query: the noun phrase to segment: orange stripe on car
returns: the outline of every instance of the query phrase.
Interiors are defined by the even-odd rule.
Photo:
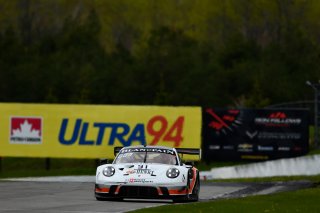
[[[192,168],[193,172],[193,178],[190,185],[189,190],[189,194],[191,194],[193,189],[194,189],[195,184],[196,180],[197,176],[196,178],[197,172],[195,168]]]
[[[162,191],[161,191],[160,187],[157,187],[158,195],[163,195]]]
[[[118,185],[115,191],[115,194],[118,194],[120,190],[120,185]]]
[[[109,193],[109,190],[111,189],[107,188],[96,188],[95,190],[96,192],[105,193]]]
[[[187,194],[187,192],[188,194],[187,189],[182,189],[184,190],[168,190],[169,194],[172,195],[176,195]]]

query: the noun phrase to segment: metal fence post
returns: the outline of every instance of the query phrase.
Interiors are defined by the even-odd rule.
[[[320,83],[311,83],[310,81],[306,81],[306,84],[314,89],[314,146],[315,148],[319,148],[319,142],[318,125],[318,117],[319,119],[318,111],[319,93]]]
[[[49,171],[51,167],[51,163],[50,158],[46,158],[45,161],[45,168],[48,172]]]

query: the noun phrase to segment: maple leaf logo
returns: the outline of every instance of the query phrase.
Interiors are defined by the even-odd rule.
[[[25,120],[23,124],[20,125],[20,129],[13,129],[13,135],[11,136],[22,137],[40,137],[40,132],[41,131],[32,129],[32,125],[27,122],[29,121]]]
[[[36,117],[11,117],[11,122],[10,127],[11,125],[10,132],[10,143],[19,144],[41,144],[42,142],[42,118]]]

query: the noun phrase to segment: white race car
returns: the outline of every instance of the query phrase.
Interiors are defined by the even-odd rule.
[[[175,202],[190,201],[198,201],[199,197],[200,185],[199,171],[192,165],[187,165],[182,163],[180,155],[186,154],[201,155],[201,149],[173,148],[158,146],[130,146],[128,147],[115,147],[114,150],[116,157],[111,164],[103,164],[97,167],[96,173],[95,196],[97,200],[120,200],[124,198],[153,199],[171,199]]]

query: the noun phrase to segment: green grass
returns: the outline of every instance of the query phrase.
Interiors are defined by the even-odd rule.
[[[309,155],[313,155],[320,154],[320,149],[314,149],[310,150],[311,151],[307,154]]]
[[[46,170],[46,159],[42,158],[22,158],[8,157],[1,159],[1,165],[0,178],[15,177],[21,177],[44,176],[71,175],[95,175],[96,165],[96,161],[92,159],[58,159],[54,158],[50,159],[50,168]]]
[[[310,176],[280,176],[272,177],[254,178],[245,178],[227,179],[223,179],[209,180],[209,182],[279,182],[298,181],[309,181],[320,184],[320,175],[314,175]]]
[[[283,213],[288,212],[288,213],[295,212],[309,212],[307,213],[319,212],[320,206],[319,198],[320,194],[320,187],[312,188],[295,191],[281,193],[269,195],[252,196],[244,198],[233,199],[225,200],[219,200],[207,202],[202,202],[187,204],[175,204],[152,208],[142,209],[143,210],[133,211],[138,213],[149,212],[157,213],[158,212],[200,212],[198,213],[207,212],[224,212],[222,213],[244,212],[248,213],[253,212],[260,212],[264,213],[275,212]]]

